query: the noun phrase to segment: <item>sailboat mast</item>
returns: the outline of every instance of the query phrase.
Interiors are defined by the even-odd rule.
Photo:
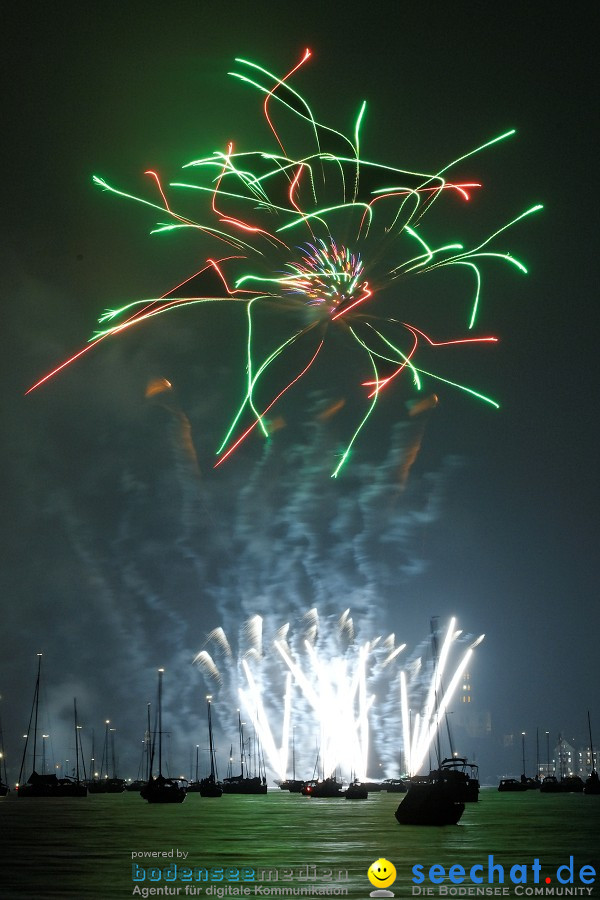
[[[79,739],[78,732],[77,715],[76,698],[74,698],[74,717],[75,739],[76,768],[76,779],[79,784],[80,779],[79,764]]]
[[[434,690],[434,695],[436,731],[437,765],[440,766],[442,758],[441,751],[439,716],[439,701],[437,680],[438,660],[438,649],[436,628],[437,626],[437,616],[431,618],[430,623],[430,627],[432,642],[432,656],[433,668]],[[447,718],[445,723],[449,724]]]
[[[42,654],[38,652],[38,667],[35,690],[35,706],[34,729],[33,756],[33,771],[36,771],[36,758],[37,736],[38,719],[39,697],[40,676],[41,668],[41,662]]]
[[[91,753],[90,766],[90,778],[95,779],[95,732],[93,728],[92,729]]]
[[[241,721],[241,715],[238,709],[238,722],[239,736],[240,754],[241,774],[241,778],[244,778],[244,750],[243,729]]]
[[[109,766],[108,759],[108,737],[110,720],[105,720],[105,733],[104,740],[103,751],[100,770],[100,778],[108,777],[108,770]],[[106,772],[103,770],[106,764]]]
[[[146,748],[146,778],[149,782],[151,775],[151,760],[152,756],[151,747],[151,721],[150,716],[151,704],[147,703],[147,718],[146,741],[145,740]]]
[[[212,695],[207,695],[208,719],[209,741],[210,765],[210,777],[213,782],[215,779],[215,769],[214,752],[212,728],[211,703]]]
[[[111,744],[112,769],[112,778],[116,780],[116,767],[115,744],[115,728],[110,728]]]
[[[38,670],[36,684],[34,692],[34,696],[27,730],[27,734],[22,756],[18,780],[19,786],[22,782],[22,778],[24,769],[26,762],[27,753],[31,731],[31,725],[35,709],[35,718],[36,732],[37,730],[37,709],[39,690],[40,671],[41,659],[41,654],[38,654]],[[35,738],[34,740],[33,772],[35,770]]]
[[[158,743],[159,753],[158,764],[159,776],[162,776],[162,678],[164,671],[162,668],[158,670]]]

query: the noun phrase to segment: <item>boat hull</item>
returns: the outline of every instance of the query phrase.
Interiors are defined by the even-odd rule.
[[[160,777],[150,780],[140,791],[140,796],[150,803],[180,803],[184,801],[187,793],[185,788],[181,786],[178,782],[172,779],[167,779]]]
[[[369,788],[365,784],[359,783],[351,783],[343,794],[347,800],[359,800],[368,799]]]
[[[597,772],[593,771],[590,775],[586,780],[583,790],[583,794],[590,795],[600,794],[600,778]]]
[[[279,782],[278,786],[280,790],[286,790],[293,793],[300,793],[304,787],[308,783],[304,780],[292,779],[286,779],[286,780]]]
[[[17,790],[17,796],[21,798],[40,797],[56,798],[65,797],[83,797],[87,796],[88,792],[86,785],[80,782],[63,779],[59,779],[54,775],[38,775],[34,771],[27,783],[20,785]]]
[[[524,792],[528,790],[528,787],[526,783],[515,779],[502,779],[499,784],[498,789],[499,792]]]
[[[222,784],[214,780],[208,778],[199,782],[199,792],[202,797],[211,798],[216,798],[221,797],[224,791]]]
[[[304,795],[318,798],[343,797],[343,785],[334,778],[327,778],[322,781],[312,782],[307,783],[301,792]]]
[[[443,782],[424,782],[410,784],[404,798],[396,810],[395,817],[400,824],[426,826],[441,826],[457,824],[464,811],[464,803],[456,800],[452,792],[448,790]]]
[[[258,795],[267,793],[267,785],[258,777],[232,779],[231,780],[225,779],[223,783],[223,793],[228,794],[253,794]]]

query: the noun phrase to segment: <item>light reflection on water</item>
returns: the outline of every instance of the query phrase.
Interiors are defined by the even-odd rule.
[[[483,863],[487,872],[488,853],[503,865],[507,873],[515,863],[530,866],[536,857],[541,861],[541,881],[575,856],[575,886],[581,884],[576,875],[581,865],[592,865],[600,872],[600,797],[579,795],[541,795],[535,790],[523,794],[500,794],[494,789],[482,790],[480,803],[467,805],[459,825],[445,828],[400,827],[393,815],[402,795],[371,794],[366,801],[347,801],[344,799],[312,799],[275,790],[259,797],[227,795],[217,800],[190,794],[183,805],[148,805],[136,793],[57,799],[0,799],[0,898],[110,900],[132,896],[131,851],[167,851],[173,849],[189,853],[185,865],[206,867],[243,867],[300,870],[304,866],[334,869],[334,881],[348,889],[348,897],[367,898],[372,887],[365,876],[369,866],[379,856],[390,860],[398,871],[398,879],[390,886],[397,898],[411,897],[412,866],[420,862],[426,872],[432,864],[461,865],[467,870],[476,863]],[[166,867],[171,860],[136,860],[143,867]],[[337,881],[335,874],[340,869],[348,871],[348,881]],[[304,882],[280,882],[280,886],[299,886]],[[600,889],[595,885],[592,898],[597,898]],[[529,868],[529,884],[534,880]]]

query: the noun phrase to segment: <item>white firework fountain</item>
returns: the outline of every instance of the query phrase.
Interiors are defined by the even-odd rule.
[[[394,634],[358,641],[349,609],[336,619],[320,617],[316,608],[308,611],[295,629],[288,623],[277,627],[256,614],[243,624],[236,653],[222,627],[213,630],[195,660],[217,696],[222,726],[228,727],[222,711],[227,710],[232,722],[236,708],[251,720],[260,750],[278,779],[285,779],[289,772],[292,744],[299,753],[299,770],[306,772],[311,765],[320,777],[328,777],[337,771],[364,781],[375,756],[387,767],[403,761],[404,774],[416,774],[423,764],[474,651],[483,638],[465,638],[451,618],[438,654],[414,655],[401,666],[406,644],[397,644]]]

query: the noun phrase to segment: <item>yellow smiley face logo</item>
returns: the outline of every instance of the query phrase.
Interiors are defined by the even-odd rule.
[[[385,859],[381,858],[372,863],[367,872],[370,883],[377,888],[386,888],[394,882],[396,878],[396,869],[392,863]]]

